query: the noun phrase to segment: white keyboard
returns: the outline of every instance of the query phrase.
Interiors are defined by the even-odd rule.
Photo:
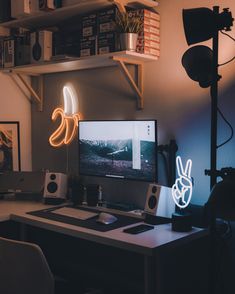
[[[98,213],[88,211],[74,208],[66,207],[61,207],[63,208],[59,208],[51,212],[53,213],[65,216],[76,218],[82,220],[86,220],[93,217],[98,215]]]

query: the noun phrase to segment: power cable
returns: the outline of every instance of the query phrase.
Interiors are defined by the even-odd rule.
[[[216,146],[217,149],[223,146],[227,143],[233,138],[234,132],[232,125],[231,125],[225,117],[221,110],[217,107],[217,110],[220,115],[226,124],[229,126],[231,133],[228,139],[227,139],[222,143]]]
[[[234,59],[235,61],[235,56],[233,57],[229,60],[221,64],[218,64],[218,66],[223,66],[233,61]],[[234,38],[230,35],[227,33],[225,33],[225,32],[221,30],[220,32],[224,35],[228,37],[235,42],[235,38]]]

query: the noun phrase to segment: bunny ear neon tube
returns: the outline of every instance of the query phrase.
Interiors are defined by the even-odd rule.
[[[59,147],[63,145],[67,145],[71,143],[75,136],[78,125],[79,120],[81,119],[81,115],[78,111],[78,100],[76,96],[75,92],[72,88],[68,86],[64,86],[63,91],[64,105],[64,109],[59,107],[54,110],[52,114],[52,121],[54,121],[60,118],[60,122],[59,126],[53,133],[50,137],[49,140],[50,145],[54,147]]]
[[[176,205],[180,210],[172,215],[172,230],[182,232],[191,230],[192,227],[191,222],[191,215],[182,210],[187,207],[191,201],[192,195],[193,185],[191,176],[192,164],[192,160],[190,159],[187,160],[185,167],[183,165],[181,157],[177,155],[176,160],[176,165],[178,177],[175,182],[175,183],[172,187],[172,196],[174,201]]]

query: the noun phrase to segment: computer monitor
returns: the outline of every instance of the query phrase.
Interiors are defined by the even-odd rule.
[[[151,182],[156,181],[157,175],[157,124],[156,120],[111,120],[107,121],[79,121],[79,171],[80,175],[100,176],[114,178],[135,180]]]

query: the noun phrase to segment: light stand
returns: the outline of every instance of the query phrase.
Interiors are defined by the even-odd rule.
[[[210,182],[211,194],[206,206],[207,206],[210,216],[209,222],[211,234],[211,283],[210,292],[215,293],[215,284],[216,277],[215,273],[216,263],[216,216],[221,215],[224,217],[235,217],[235,213],[233,209],[235,206],[235,199],[234,194],[235,188],[234,179],[235,181],[234,170],[229,173],[233,175],[228,177],[221,182],[217,184],[218,171],[217,170],[217,126],[218,98],[218,82],[220,78],[218,74],[218,31],[224,29],[228,31],[233,24],[233,19],[231,14],[228,9],[224,9],[222,13],[219,13],[219,6],[214,6],[212,11],[207,8],[200,8],[185,10],[183,10],[184,29],[188,45],[208,40],[212,37],[212,60],[210,60],[210,49],[209,51],[203,46],[196,46],[189,49],[183,56],[182,63],[188,74],[193,80],[198,81],[200,86],[205,87],[210,86],[211,104],[211,125],[210,170],[205,170],[205,174],[210,175]],[[202,57],[198,54],[198,50],[204,52]],[[223,208],[221,211],[221,204]],[[197,60],[195,61],[195,56]]]
[[[212,82],[210,90],[211,98],[211,145],[210,150],[211,154],[210,159],[210,168],[211,172],[210,183],[210,188],[211,190],[216,183],[217,179],[215,172],[217,168],[217,119],[218,97],[218,31],[216,30],[213,35],[212,48],[213,52],[212,63]],[[213,7],[213,11],[217,16],[219,13],[219,8],[220,7],[217,6]]]
[[[233,19],[231,14],[228,9],[223,9],[223,13],[219,13],[219,7],[214,5],[213,10],[206,8],[187,9],[183,10],[183,14],[184,28],[187,41],[189,45],[208,40],[212,38],[212,50],[205,46],[198,46],[192,47],[187,51],[185,53],[182,58],[182,63],[187,73],[193,80],[198,81],[201,87],[210,87],[211,103],[211,126],[210,171],[204,171],[208,174],[210,174],[210,189],[216,184],[217,152],[217,120],[218,98],[218,82],[220,78],[218,74],[218,31],[224,29],[228,31],[233,24]],[[212,57],[209,55],[211,50]],[[198,52],[201,51],[202,55]]]

